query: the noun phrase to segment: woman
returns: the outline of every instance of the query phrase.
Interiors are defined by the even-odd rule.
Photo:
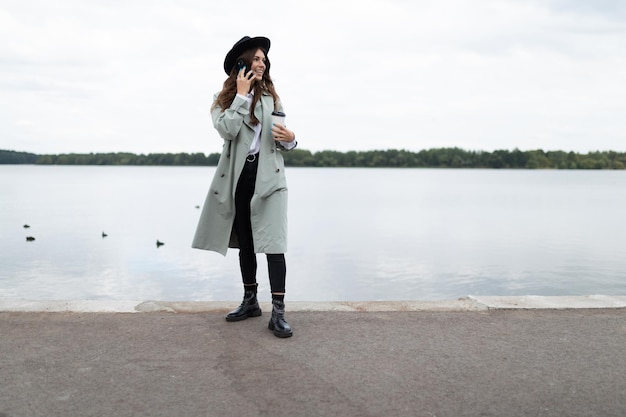
[[[284,255],[287,244],[287,189],[282,152],[296,148],[295,133],[280,124],[272,125],[272,111],[284,111],[270,76],[270,62],[267,56],[270,46],[270,40],[264,37],[251,38],[246,36],[237,42],[227,54],[224,63],[224,70],[228,76],[221,91],[215,95],[211,113],[214,126],[224,141],[223,150],[203,208],[192,246],[196,248],[215,251],[225,255],[228,247],[239,248],[239,259],[244,291],[243,301],[239,307],[227,314],[226,320],[230,322],[261,316],[261,310],[257,300],[256,253],[265,253],[267,257],[273,309],[268,327],[278,337],[292,337],[292,330],[284,316],[284,303],[286,268]]]

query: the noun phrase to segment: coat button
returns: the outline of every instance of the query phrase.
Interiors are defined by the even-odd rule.
[[[222,178],[226,175],[222,173],[220,177],[222,177]]]
[[[218,191],[214,191],[214,194],[217,195],[220,193]]]
[[[280,170],[281,169],[276,169],[276,173],[278,173]]]
[[[270,152],[273,153],[276,151],[273,149],[272,148]]]

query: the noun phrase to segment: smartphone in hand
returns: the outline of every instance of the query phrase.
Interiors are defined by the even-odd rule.
[[[240,74],[239,73],[241,69],[246,67],[245,63],[243,59],[239,59],[237,62],[236,67],[236,74]]]

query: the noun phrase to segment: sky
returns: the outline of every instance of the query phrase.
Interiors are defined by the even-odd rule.
[[[0,148],[41,154],[50,153],[128,152],[139,153],[171,152],[214,153],[222,150],[222,141],[212,125],[209,113],[214,93],[219,92],[226,77],[223,68],[224,57],[233,44],[244,35],[269,37],[273,43],[269,52],[272,78],[286,110],[286,125],[296,133],[300,149],[338,151],[388,149],[420,150],[447,146],[480,151],[507,150],[626,151],[626,3],[622,0],[324,0],[308,1],[80,0],[0,0]]]

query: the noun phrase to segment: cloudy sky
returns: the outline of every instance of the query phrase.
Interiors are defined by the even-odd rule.
[[[225,54],[242,35],[270,37],[273,78],[286,109],[287,123],[297,134],[301,148],[312,150],[419,149],[457,146],[469,150],[536,149],[584,152],[599,150],[626,151],[626,3],[622,0],[350,0],[283,1],[106,0],[0,0],[0,148],[39,153],[92,152],[220,152],[221,141],[211,124],[209,113],[213,94],[220,89],[225,78],[222,67]]]

